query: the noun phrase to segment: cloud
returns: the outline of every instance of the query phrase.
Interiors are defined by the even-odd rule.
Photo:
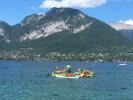
[[[44,2],[39,6],[42,8],[46,8],[59,7],[57,8],[61,7],[65,7],[80,8],[94,8],[101,5],[106,3],[108,1],[106,0],[44,0]]]
[[[123,21],[124,20],[120,20],[119,23],[125,23],[123,24],[133,25],[133,20],[131,19],[130,19]]]

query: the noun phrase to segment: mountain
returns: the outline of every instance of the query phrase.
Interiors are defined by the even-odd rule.
[[[120,31],[122,34],[124,36],[130,40],[133,41],[133,29],[131,30],[120,30]]]
[[[23,36],[24,38],[24,35],[29,34],[30,34],[31,31],[36,30],[36,28],[35,30],[36,26],[40,26],[35,23],[38,23],[43,16],[43,14],[38,15],[40,14],[34,14],[26,17],[25,17],[23,21],[13,26],[12,27],[12,37],[11,38],[16,40],[14,41],[20,41]]]
[[[11,29],[10,25],[9,25],[3,21],[0,21],[0,44],[5,43],[9,43],[10,41],[9,37],[10,29]]]
[[[16,37],[21,41],[28,40],[32,40],[37,39],[42,37],[46,37],[54,33],[59,32],[66,30],[71,32],[73,33],[77,33],[81,31],[86,29],[88,27],[93,23],[93,21],[90,17],[90,19],[84,14],[78,10],[69,8],[53,8],[45,14],[44,13],[40,14],[35,14],[28,16],[20,23],[14,26],[13,27],[13,32],[15,36]]]
[[[112,27],[119,31],[120,32],[121,32],[123,36],[124,36],[128,39],[132,41],[133,41],[133,25],[131,25],[123,23],[113,23],[115,24],[110,24],[111,26]]]
[[[94,52],[97,50],[102,50],[115,48],[119,48],[126,47],[130,45],[130,41],[125,38],[125,37],[121,35],[121,33],[117,31],[105,23],[101,21],[86,15],[80,11],[76,9],[68,8],[51,8],[47,13],[43,14],[35,14],[28,16],[20,23],[14,26],[13,27],[13,34],[12,36],[16,37],[19,42],[14,44],[14,47],[21,48],[33,48],[40,52],[86,52],[84,51]]]
[[[23,58],[28,58],[37,55],[37,57],[41,57],[38,55],[44,56],[51,55],[51,53],[58,56],[61,55],[57,53],[73,54],[71,56],[73,57],[78,54],[83,53],[99,53],[107,53],[111,53],[112,57],[115,57],[114,53],[117,54],[120,52],[127,52],[132,46],[132,42],[126,38],[118,31],[113,28],[107,24],[95,18],[88,16],[79,10],[71,8],[51,8],[47,13],[33,14],[26,17],[19,23],[13,26],[9,26],[8,28],[3,30],[8,30],[7,33],[8,38],[10,39],[10,43],[6,44],[0,45],[0,49],[3,50],[9,51],[8,53],[0,54],[7,57],[8,56],[12,58],[18,57]],[[100,55],[101,58],[101,54]]]

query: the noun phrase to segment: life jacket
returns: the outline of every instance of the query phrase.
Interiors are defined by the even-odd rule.
[[[70,77],[76,76],[72,73],[69,73],[65,76]]]
[[[83,73],[83,77],[86,77],[87,76],[87,72],[85,70]]]

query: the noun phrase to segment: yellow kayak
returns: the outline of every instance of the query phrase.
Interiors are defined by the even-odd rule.
[[[82,78],[86,78],[93,77],[94,76],[94,72],[88,71],[90,72],[82,73],[77,72],[73,73],[68,73],[70,74],[63,72],[62,70],[59,70],[52,72],[51,76],[59,78],[76,78],[74,79]],[[69,74],[73,75],[71,76],[69,76]]]

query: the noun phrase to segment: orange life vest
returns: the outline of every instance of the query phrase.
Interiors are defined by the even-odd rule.
[[[67,77],[71,77],[76,76],[72,73],[68,73],[67,76]]]

